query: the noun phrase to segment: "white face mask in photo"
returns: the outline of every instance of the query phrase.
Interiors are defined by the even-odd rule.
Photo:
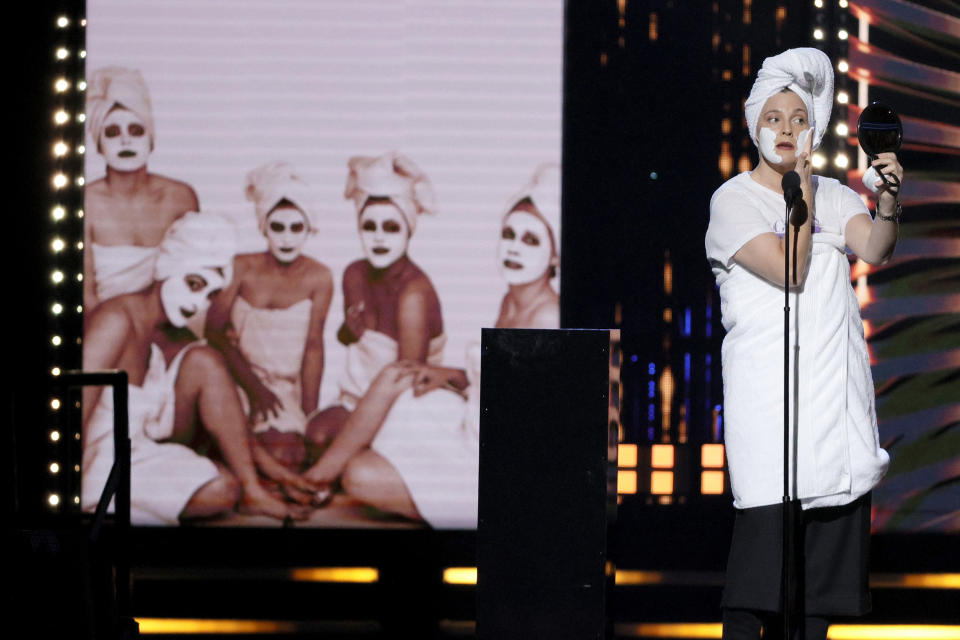
[[[121,108],[115,108],[104,119],[100,142],[100,151],[109,167],[116,171],[123,172],[130,172],[138,170],[146,165],[151,151],[151,145],[149,133],[141,119],[134,112]]]
[[[366,258],[374,268],[381,269],[388,267],[406,254],[409,242],[408,226],[404,217],[397,207],[389,203],[373,203],[364,208],[359,221],[360,238]]]
[[[210,294],[224,287],[226,283],[225,279],[219,271],[207,268],[203,268],[189,273],[175,274],[163,281],[161,285],[160,294],[162,306],[167,318],[172,325],[179,328],[186,326],[188,320],[199,312],[206,310],[210,304]]]
[[[504,279],[510,284],[525,284],[538,279],[550,268],[553,255],[553,249],[548,229],[545,223],[536,215],[522,211],[514,211],[507,215],[503,223],[498,251],[498,263]]]
[[[278,262],[285,263],[291,263],[301,255],[310,228],[306,218],[300,210],[294,207],[281,207],[274,210],[267,216],[264,233],[267,240],[269,251]]]

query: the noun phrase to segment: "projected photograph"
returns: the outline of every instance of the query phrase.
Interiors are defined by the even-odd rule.
[[[131,509],[134,525],[278,526],[472,529],[476,527],[481,327],[559,327],[560,174],[562,5],[546,0],[467,5],[421,1],[228,3],[215,1],[185,4],[91,0],[87,3],[84,231],[84,369],[125,369],[130,377]],[[93,511],[113,463],[113,399],[109,389],[87,388],[83,400],[82,509]]]

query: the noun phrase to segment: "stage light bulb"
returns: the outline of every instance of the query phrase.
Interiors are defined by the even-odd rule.
[[[74,504],[80,505],[80,497],[78,496],[74,496],[73,500]]]
[[[60,465],[56,462],[52,462],[49,466],[49,470],[50,472],[55,474],[59,472],[60,470]]]
[[[818,28],[814,30],[813,35],[814,39],[818,40],[822,40],[824,36],[823,30],[819,28]]]
[[[51,214],[53,219],[58,221],[63,219],[66,214],[65,209],[61,206],[56,206],[51,210]]]
[[[54,252],[59,252],[63,250],[65,246],[64,240],[60,238],[54,238],[51,243],[51,247]]]
[[[814,153],[811,161],[814,168],[821,169],[826,163],[826,158],[823,154],[819,153]]]
[[[84,213],[83,209],[78,209],[77,211],[77,215],[78,219],[82,219],[84,217]]]
[[[62,342],[62,338],[58,335],[54,335],[51,339],[51,343],[55,346],[59,346]]]
[[[55,54],[57,59],[61,60],[65,60],[69,55],[69,50],[62,47],[57,49]]]
[[[57,92],[61,93],[67,91],[69,88],[69,82],[64,78],[60,78],[56,80],[54,87]]]
[[[62,173],[58,173],[54,175],[52,182],[55,188],[60,189],[67,185],[68,179],[66,175]]]
[[[849,101],[849,95],[845,91],[841,91],[837,93],[837,101],[842,104],[847,104]]]
[[[84,244],[82,240],[81,241],[77,241],[76,245],[76,249],[79,250],[83,250],[84,246]]]
[[[83,59],[84,58],[86,57],[86,50],[81,50],[79,53],[79,57]]]
[[[842,73],[847,73],[849,70],[849,66],[847,61],[842,59],[838,62],[838,70]]]
[[[85,145],[79,145],[77,148],[77,153],[81,155],[85,154]]]
[[[836,127],[836,132],[838,136],[845,137],[848,135],[849,131],[848,127],[846,123],[840,122]]]
[[[83,308],[82,305],[77,305],[76,310],[77,313],[81,313],[83,312]]]
[[[53,148],[53,153],[55,157],[62,157],[66,155],[69,151],[69,147],[62,141],[58,141]]]
[[[83,276],[82,272],[76,274],[76,279],[78,282],[82,282],[83,278]]]
[[[63,309],[63,307],[61,303],[54,303],[51,308],[52,313],[56,315],[58,315],[62,313]]]
[[[65,111],[61,109],[56,112],[54,116],[54,120],[56,124],[63,124],[67,122],[69,118],[69,114]]]
[[[849,35],[846,29],[840,29],[838,32],[838,38],[841,40],[847,40]]]
[[[64,275],[62,271],[57,270],[51,274],[51,278],[54,283],[59,283],[63,281]]]
[[[823,8],[824,5],[823,0],[814,0],[814,6],[817,8]]]
[[[83,176],[79,176],[76,180],[76,185],[82,187],[85,183],[85,179]]]
[[[74,471],[79,473],[81,469],[79,464],[75,464],[74,467]]]
[[[57,398],[53,398],[50,402],[51,409],[55,410],[59,410],[61,406],[61,401]],[[59,432],[53,431],[51,437],[55,439],[59,439]],[[56,434],[55,438],[53,434]]]
[[[81,18],[80,25],[81,27],[85,27],[87,23],[87,21],[84,17],[82,20]]]
[[[66,28],[69,24],[69,19],[65,16],[59,16],[56,23],[59,28]]]
[[[83,91],[87,88],[87,84],[85,80],[80,80],[77,84],[77,86],[78,90]]]
[[[840,153],[836,155],[834,162],[837,167],[843,169],[847,168],[849,164],[849,159],[847,155],[843,153]]]
[[[848,0],[839,0],[839,7],[844,9],[848,7]]]
[[[48,501],[49,505],[55,507],[59,505],[60,499],[59,495],[55,494],[50,494],[48,497]]]
[[[61,369],[58,367],[53,367],[51,370],[51,374],[54,376],[59,376],[61,373]]]
[[[85,113],[79,113],[77,117],[77,121],[81,123],[85,123],[86,117]]]
[[[60,441],[60,432],[56,430],[50,432],[50,437],[51,441],[56,442]]]

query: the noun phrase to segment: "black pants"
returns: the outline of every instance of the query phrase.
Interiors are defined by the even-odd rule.
[[[837,507],[816,508],[803,511],[798,528],[798,547],[803,553],[800,576],[803,614],[815,616],[850,616],[861,615],[869,611],[868,570],[870,511],[871,497],[869,493],[849,504]],[[725,609],[774,613],[780,611],[781,571],[782,505],[776,504],[737,511],[727,570],[722,605]]]
[[[783,616],[774,613],[739,609],[724,609],[722,622],[723,626],[722,640],[760,640],[762,628],[762,640],[783,640]],[[803,636],[795,631],[791,640],[826,640],[829,623],[826,618],[815,616],[806,616],[803,621]]]

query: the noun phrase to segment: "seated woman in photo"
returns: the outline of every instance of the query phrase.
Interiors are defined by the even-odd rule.
[[[475,528],[477,515],[480,396],[480,344],[468,346],[466,371],[407,360],[384,366],[322,458],[306,474],[307,479],[322,486],[339,478],[345,493],[380,510],[424,522],[435,528]],[[559,263],[557,236],[560,208],[559,166],[546,164],[538,169],[530,183],[509,201],[502,224],[498,255],[501,270],[509,285],[495,326],[499,328],[557,328],[559,320],[558,296],[549,283]]]
[[[337,338],[347,346],[346,365],[340,380],[341,393],[337,404],[324,410],[308,426],[307,436],[318,445],[325,444],[340,428],[385,365],[401,360],[440,363],[445,342],[440,301],[430,279],[408,256],[409,241],[416,228],[419,215],[433,211],[433,188],[426,175],[407,157],[395,151],[378,157],[355,157],[350,159],[345,196],[355,204],[360,240],[366,258],[351,263],[343,273],[344,321]]]
[[[89,74],[86,95],[87,129],[97,151],[106,161],[106,176],[84,186],[84,308],[87,318],[102,301],[121,294],[140,290],[152,284],[158,245],[171,223],[189,211],[200,210],[194,189],[185,183],[147,171],[147,162],[154,147],[155,133],[151,103],[146,84],[138,71],[117,67],[106,67]]]
[[[210,344],[221,352],[234,378],[243,391],[252,431],[266,450],[284,465],[298,471],[305,458],[304,435],[309,417],[316,412],[324,363],[323,330],[333,291],[330,269],[302,252],[308,235],[317,232],[309,190],[290,165],[278,163],[261,166],[248,174],[245,194],[254,205],[260,232],[266,237],[268,248],[264,252],[237,255],[233,261],[233,279],[213,300],[206,322],[206,336]]]
[[[100,305],[90,319],[84,342],[84,365],[87,370],[122,369],[129,374],[129,423],[131,447],[131,517],[134,524],[174,524],[186,520],[222,515],[235,509],[281,518],[305,518],[307,509],[275,499],[260,483],[255,457],[263,474],[286,487],[288,495],[298,495],[307,503],[310,484],[258,452],[247,435],[246,421],[236,389],[220,353],[198,341],[186,325],[189,318],[206,310],[211,295],[230,281],[230,265],[235,249],[231,225],[217,215],[190,213],[173,223],[159,245],[155,281],[142,291],[116,296]],[[113,393],[89,386],[83,389],[82,509],[94,510],[113,463]],[[206,440],[222,462],[215,462],[194,450]]]

